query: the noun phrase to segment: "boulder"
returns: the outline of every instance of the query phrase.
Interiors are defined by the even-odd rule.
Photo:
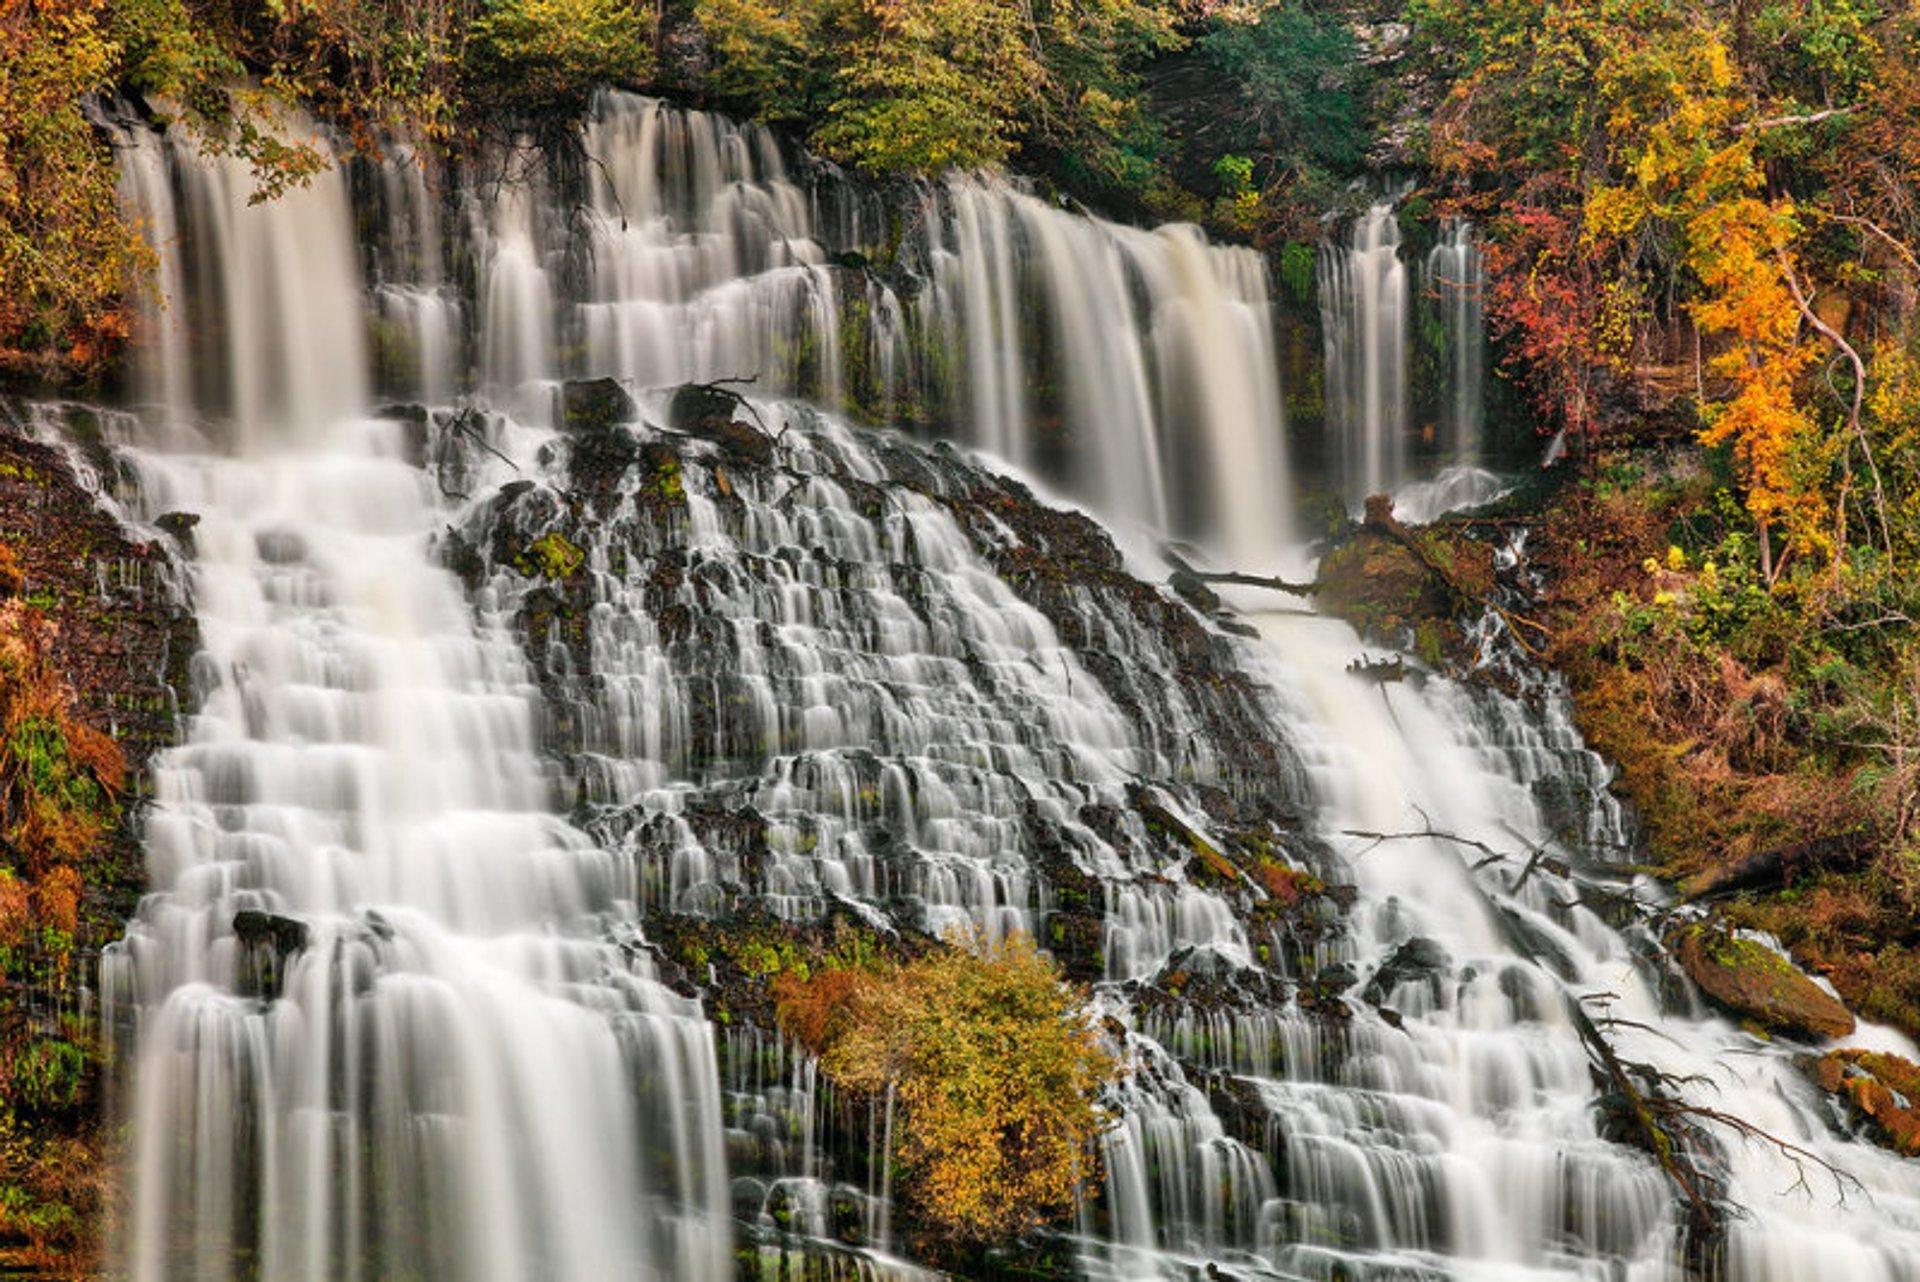
[[[1443,983],[1451,967],[1451,959],[1441,945],[1427,937],[1415,936],[1406,940],[1378,966],[1363,993],[1365,1000],[1377,1006],[1391,999],[1394,992],[1404,983],[1425,983],[1432,1001],[1439,1003]]]
[[[632,397],[618,381],[609,378],[570,380],[562,386],[562,427],[570,433],[587,436],[605,435],[620,425],[636,421],[639,409]]]
[[[195,546],[195,530],[201,519],[200,514],[175,511],[165,513],[156,518],[155,525],[174,540],[187,554],[192,554]]]
[[[232,925],[235,934],[243,944],[249,947],[268,947],[283,956],[296,952],[306,947],[309,939],[309,931],[305,923],[297,919],[253,909],[241,909],[233,916]]]
[[[1697,924],[1683,929],[1671,942],[1673,954],[1684,971],[1713,1004],[1767,1031],[1810,1040],[1850,1035],[1855,1026],[1854,1017],[1845,1006],[1793,966],[1786,958],[1758,941]]]
[[[1316,602],[1326,611],[1348,622],[1363,634],[1392,639],[1401,629],[1418,627],[1419,623],[1444,621],[1452,615],[1453,601],[1446,584],[1407,545],[1392,537],[1372,530],[1364,530],[1323,559],[1317,579]]]
[[[739,394],[718,385],[688,383],[677,388],[669,404],[668,421],[672,429],[715,442],[734,457],[762,466],[772,462],[774,451],[773,439],[758,426],[736,420],[736,412],[746,403]]]

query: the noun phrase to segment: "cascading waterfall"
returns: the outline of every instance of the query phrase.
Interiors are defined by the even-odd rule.
[[[148,835],[152,896],[102,977],[111,997],[138,1010],[126,1269],[136,1279],[254,1275],[268,1278],[717,1276],[728,1264],[720,1106],[711,1036],[697,1005],[655,983],[603,853],[552,812],[549,773],[535,752],[533,689],[513,637],[475,623],[453,578],[428,555],[439,507],[426,476],[408,462],[404,423],[366,418],[364,311],[345,189],[336,177],[251,209],[244,166],[190,155],[146,155],[133,173],[166,162],[184,191],[183,256],[199,264],[195,282],[170,300],[187,322],[160,332],[225,334],[225,349],[198,367],[226,374],[224,385],[167,407],[125,447],[139,479],[139,520],[178,510],[196,514],[193,592],[206,648],[195,664],[200,703],[181,745],[158,762]],[[158,139],[142,134],[131,145],[164,154]]]
[[[867,1121],[877,1154],[837,1130],[818,1066],[767,1029],[708,1023],[688,981],[657,962],[648,924],[749,905],[786,921],[1030,931],[1096,989],[1131,1058],[1073,1250],[1088,1277],[1679,1279],[1705,1250],[1732,1279],[1920,1279],[1920,1176],[1840,1133],[1788,1056],[1672,998],[1640,914],[1601,915],[1620,892],[1658,893],[1608,866],[1631,836],[1551,688],[1525,703],[1447,682],[1368,687],[1345,673],[1359,646],[1343,624],[1241,599],[1260,637],[1238,638],[1124,571],[1159,574],[1151,534],[1199,536],[1233,569],[1292,562],[1272,339],[1259,260],[1177,228],[1143,233],[1074,216],[991,181],[961,179],[918,193],[897,267],[873,266],[892,217],[830,172],[799,177],[764,132],[618,96],[586,128],[587,173],[541,164],[506,184],[420,172],[402,155],[353,169],[354,197],[386,227],[363,269],[341,177],[250,209],[239,170],[138,129],[124,139],[126,196],[168,240],[142,410],[121,431],[134,522],[192,512],[199,709],[155,771],[150,894],[102,978],[137,1025],[125,1265],[132,1278],[721,1278],[737,1263],[844,1277],[911,1274],[889,1206],[886,1107]],[[1789,1151],[1727,1133],[1718,1155],[1737,1217],[1718,1246],[1690,1241],[1677,1193],[1649,1156],[1609,1138],[1576,1016],[1604,1017],[1619,1048],[1856,1181],[1841,1187]],[[1361,494],[1397,479],[1405,410],[1380,381],[1404,348],[1405,279],[1384,205],[1322,267]],[[1244,911],[1170,825],[1217,844],[1257,838],[1277,867],[1355,890],[1281,917]],[[1059,486],[1118,522],[1129,550],[956,453],[848,425],[842,408],[948,431]],[[757,377],[747,440],[673,429],[668,383]],[[1514,853],[1483,866],[1454,836]],[[543,572],[539,547],[579,556]]]

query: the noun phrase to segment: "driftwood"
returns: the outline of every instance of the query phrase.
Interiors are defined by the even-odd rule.
[[[1779,888],[1804,875],[1828,871],[1851,871],[1875,850],[1870,832],[1858,830],[1759,852],[1708,870],[1687,880],[1682,887],[1687,897],[1694,900],[1717,898],[1740,890]]]
[[[1389,659],[1375,659],[1363,656],[1349,663],[1346,668],[1347,673],[1361,680],[1374,684],[1381,684],[1404,681],[1406,674],[1405,660],[1399,656]]]
[[[1206,585],[1215,583],[1263,588],[1301,596],[1311,596],[1321,588],[1318,583],[1296,583],[1273,576],[1263,576],[1237,572],[1219,572],[1198,570],[1171,549],[1163,546],[1160,553],[1174,570],[1169,582],[1176,592],[1198,608],[1208,612],[1219,608],[1221,603]]]
[[[1275,576],[1264,576],[1235,572],[1219,572],[1189,571],[1193,578],[1205,583],[1220,583],[1239,586],[1259,587],[1301,596],[1311,596],[1319,590],[1319,584],[1291,582]]]

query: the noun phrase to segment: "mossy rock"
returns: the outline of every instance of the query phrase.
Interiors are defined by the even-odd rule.
[[[1424,622],[1443,621],[1450,617],[1454,601],[1445,582],[1399,540],[1371,531],[1364,531],[1323,558],[1317,580],[1316,603],[1325,611],[1344,620],[1364,635],[1388,638]]]
[[[549,531],[531,542],[513,561],[514,568],[524,576],[557,579],[570,578],[585,567],[586,556],[585,551],[557,531]]]
[[[1852,1033],[1855,1023],[1852,1012],[1777,953],[1757,941],[1696,924],[1681,931],[1672,941],[1673,951],[1682,968],[1713,1004],[1767,1031],[1805,1039],[1840,1037]]]
[[[585,436],[605,435],[615,427],[635,421],[639,409],[632,397],[618,381],[609,377],[589,380],[572,380],[564,384],[562,391],[562,424],[568,432]]]
[[[1843,1098],[1855,1113],[1867,1119],[1891,1149],[1908,1156],[1920,1155],[1920,1065],[1891,1054],[1857,1050],[1842,1050],[1829,1053],[1813,1063],[1813,1075],[1822,1088]]]

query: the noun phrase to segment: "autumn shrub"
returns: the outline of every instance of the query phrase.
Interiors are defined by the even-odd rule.
[[[10,1264],[23,1265],[34,1276],[52,1279],[100,1277],[98,1222],[106,1204],[111,1170],[101,1145],[90,1139],[67,1137],[48,1139],[35,1134],[6,1108],[0,1106],[0,1238],[10,1243]]]
[[[775,990],[782,1027],[820,1057],[823,1073],[840,1089],[870,1100],[891,1096],[899,1114],[897,1159],[904,1194],[922,1221],[939,1235],[968,1243],[1004,1238],[1069,1215],[1078,1190],[1095,1175],[1094,1141],[1105,1120],[1093,1097],[1114,1066],[1090,1028],[1083,996],[1063,983],[1053,964],[1023,935],[996,942],[975,938],[955,941],[914,961],[819,969],[803,980],[783,975]]]
[[[62,369],[91,372],[127,337],[130,317],[124,298],[143,261],[143,245],[116,208],[112,159],[82,112],[81,97],[111,85],[118,51],[107,33],[103,0],[0,0],[0,369],[23,366],[41,373]]]
[[[63,974],[79,927],[79,904],[87,870],[98,857],[105,837],[120,817],[118,792],[127,766],[116,742],[78,717],[72,695],[53,663],[51,625],[40,611],[21,599],[0,603],[0,838],[4,839],[11,866],[0,867],[0,945],[9,972],[31,968],[39,980]]]

